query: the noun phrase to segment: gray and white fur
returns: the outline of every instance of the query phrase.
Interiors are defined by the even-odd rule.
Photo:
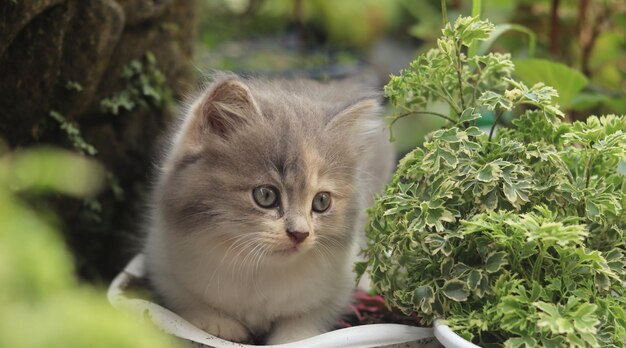
[[[152,198],[149,231],[145,248],[148,272],[155,289],[169,308],[208,333],[236,342],[249,342],[254,337],[266,337],[269,344],[284,343],[320,334],[330,329],[348,303],[354,286],[353,266],[364,225],[366,208],[388,179],[394,157],[381,117],[379,97],[350,82],[320,83],[304,80],[277,80],[245,79],[232,75],[221,75],[188,106],[162,163]],[[271,187],[276,190],[278,202],[275,207],[264,208],[256,202],[253,192],[256,187]],[[330,205],[323,213],[312,210],[312,202],[320,191],[330,194]]]

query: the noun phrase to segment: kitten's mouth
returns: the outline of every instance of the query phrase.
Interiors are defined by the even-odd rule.
[[[297,246],[299,245],[295,245],[290,247],[278,250],[273,254],[284,255],[291,255],[299,252],[300,250],[301,249]]]

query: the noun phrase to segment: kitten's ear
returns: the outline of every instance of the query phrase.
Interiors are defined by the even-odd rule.
[[[348,131],[361,139],[367,139],[369,135],[382,132],[384,128],[384,124],[380,116],[382,113],[382,107],[378,98],[371,97],[359,99],[343,108],[337,113],[332,118],[325,128],[329,131]]]
[[[207,133],[215,134],[224,137],[237,128],[247,123],[250,119],[262,114],[248,87],[245,83],[235,78],[231,78],[217,83],[206,94],[203,98],[197,111],[196,119],[192,127],[195,128],[196,136],[201,137]],[[201,138],[196,139],[200,142]]]

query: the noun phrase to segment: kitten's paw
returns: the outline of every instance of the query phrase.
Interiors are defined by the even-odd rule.
[[[272,345],[288,343],[297,341],[318,335],[324,332],[312,327],[289,325],[282,325],[277,327],[274,331],[269,337],[267,343],[268,345]]]
[[[204,324],[201,328],[206,332],[218,337],[231,341],[241,343],[251,343],[250,335],[248,331],[243,325],[238,322],[234,320],[221,317],[219,320],[214,321],[210,321]]]
[[[240,322],[228,317],[220,315],[207,313],[201,314],[196,312],[194,316],[189,317],[189,321],[199,328],[208,333],[226,340],[241,343],[252,343],[250,332]]]

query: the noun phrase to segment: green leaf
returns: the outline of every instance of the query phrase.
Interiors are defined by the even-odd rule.
[[[2,179],[2,166],[8,164],[13,173],[5,179],[7,184],[17,192],[29,191],[34,192],[57,192],[76,197],[81,197],[93,195],[101,188],[104,181],[103,168],[98,163],[87,158],[71,152],[46,148],[23,151],[20,156],[0,158],[0,183]]]
[[[466,301],[469,295],[469,292],[466,287],[466,283],[463,282],[457,279],[448,280],[441,289],[441,292],[448,298],[458,302]]]
[[[507,253],[503,251],[499,251],[501,252],[496,252],[489,255],[486,260],[485,265],[485,270],[490,273],[494,273],[500,270],[504,265],[508,264],[506,257]]]
[[[536,36],[534,32],[528,28],[524,26],[518,24],[504,23],[496,26],[494,31],[490,35],[488,39],[480,43],[477,51],[479,55],[483,55],[487,53],[493,44],[500,36],[509,31],[515,31],[526,34],[529,40],[528,47],[528,56],[533,57],[535,53],[536,45]]]
[[[569,315],[574,318],[574,326],[576,330],[580,333],[586,333],[595,334],[597,330],[596,331],[596,327],[600,322],[595,313],[598,307],[596,305],[588,303],[582,303],[574,313]]]
[[[431,310],[431,306],[435,299],[434,294],[433,287],[425,285],[416,288],[413,293],[413,304],[420,308],[424,311]]]
[[[536,341],[533,337],[529,336],[522,336],[524,337],[519,337],[509,338],[504,344],[505,347],[518,348],[525,348],[525,347],[529,348],[533,348],[538,346]]]
[[[482,297],[490,292],[490,284],[487,275],[483,274],[483,275],[477,288],[475,293],[479,298],[483,298]]]
[[[506,110],[512,110],[513,104],[511,100],[503,95],[492,91],[484,91],[481,95],[478,101],[479,105],[483,105],[485,107],[490,110],[495,110],[499,108]]]
[[[486,197],[485,195],[483,202],[485,206],[488,210],[493,210],[497,208],[499,202],[497,190],[493,189]]]
[[[470,290],[475,290],[479,284],[482,278],[482,275],[480,271],[476,270],[471,270],[468,276],[467,283]]]
[[[563,336],[549,336],[545,334],[541,336],[541,342],[544,347],[549,348],[562,348],[566,346]]]
[[[459,119],[460,124],[461,123],[473,121],[481,118],[482,117],[480,113],[476,112],[475,108],[466,108],[462,113]]]
[[[573,333],[570,333],[566,335],[566,340],[568,344],[569,347],[579,348],[583,348],[587,347],[583,339],[577,335]]]
[[[563,317],[556,305],[549,303],[541,302],[537,302],[533,304],[543,312],[538,314],[540,319],[537,322],[537,326],[542,328],[546,328],[553,334],[566,334],[574,332],[574,324],[567,319]]]
[[[460,38],[460,43],[466,46],[470,46],[475,41],[485,40],[488,39],[490,33],[494,30],[494,26],[491,22],[484,20],[481,21],[479,17],[469,17],[459,16],[455,21],[453,26],[449,25],[446,26],[443,31],[444,37],[453,39]]]
[[[546,85],[552,86],[558,91],[559,96],[556,100],[563,108],[567,108],[573,100],[588,83],[587,78],[581,73],[560,63],[540,59],[514,60],[515,68],[515,75],[522,81],[528,85],[533,85],[539,83],[543,83]]]
[[[436,168],[441,168],[441,166],[445,165],[453,167],[458,163],[456,155],[452,151],[441,146],[437,145],[434,151],[427,153],[424,157],[423,162],[425,166]]]
[[[357,276],[358,277],[357,282],[358,282],[361,277],[365,272],[366,271],[368,266],[368,262],[366,261],[362,261],[360,262],[356,262],[354,266],[354,269]]]
[[[467,135],[476,137],[485,135],[479,128],[472,126],[473,127],[469,127],[465,130],[467,134]]]
[[[471,16],[475,18],[480,19],[481,18],[482,6],[482,0],[473,0],[472,3],[472,11]],[[479,42],[475,41],[469,45],[468,52],[468,57],[472,57],[476,55],[477,47],[478,43]]]
[[[517,180],[519,181],[509,183],[504,181],[503,187],[503,191],[505,196],[510,203],[514,206],[518,208],[525,203],[530,201],[529,196],[532,187],[531,183],[527,180]]]
[[[499,164],[493,163],[489,163],[484,166],[478,171],[477,178],[479,181],[486,182],[497,181],[501,175],[502,171],[498,165]]]
[[[610,281],[606,274],[602,273],[596,273],[594,276],[594,280],[596,287],[605,291],[608,291],[610,288]]]
[[[588,345],[592,347],[600,347],[600,346],[595,336],[595,334],[584,333],[580,333],[579,335],[587,344]]]
[[[439,130],[434,133],[433,134],[433,139],[434,139],[440,140],[446,143],[454,143],[459,142],[462,138],[458,136],[461,134],[465,135],[462,131],[461,133],[458,128],[453,127],[448,129],[443,130]]]
[[[585,206],[588,218],[591,220],[595,220],[600,214],[600,210],[596,204],[591,200],[586,200],[585,202]]]
[[[449,258],[447,258],[443,260],[440,267],[442,276],[448,276],[450,273],[454,264],[454,263],[453,259]]]

